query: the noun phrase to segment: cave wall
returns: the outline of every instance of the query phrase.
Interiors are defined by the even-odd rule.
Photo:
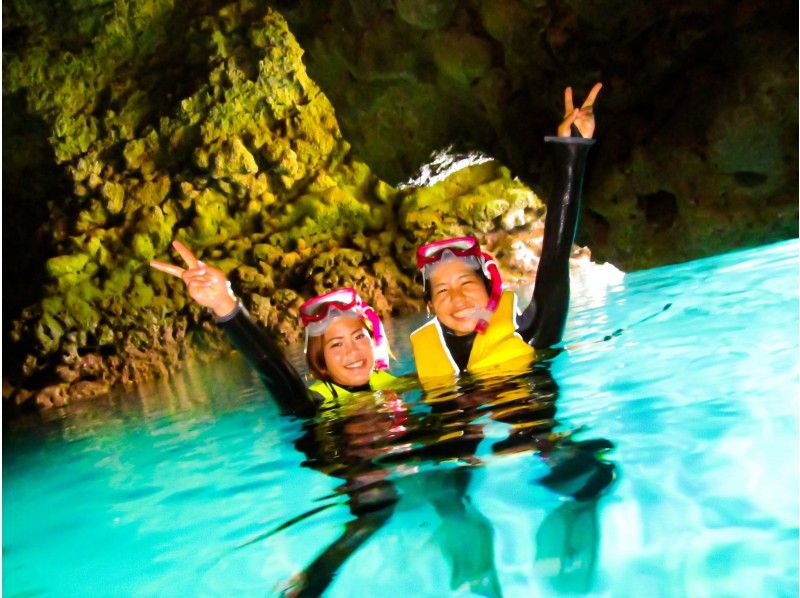
[[[786,0],[622,2],[618,0],[476,0],[465,2],[454,0],[335,0],[323,5],[310,1],[283,3],[282,8],[306,53],[308,72],[329,97],[355,154],[389,182],[403,180],[434,150],[451,143],[485,149],[526,181],[546,185],[546,162],[542,155],[542,135],[552,134],[561,115],[563,87],[573,85],[580,96],[597,80],[606,84],[597,103],[599,141],[590,166],[580,238],[599,257],[628,270],[677,262],[797,236],[797,91],[798,87],[797,4]]]
[[[3,377],[4,417],[23,409],[59,407],[72,400],[101,395],[118,384],[137,383],[168,373],[192,358],[210,358],[231,348],[206,312],[187,298],[182,282],[148,268],[149,259],[176,261],[168,243],[179,238],[205,260],[223,268],[255,318],[288,343],[299,340],[297,309],[304,298],[336,286],[355,286],[382,315],[420,310],[420,289],[414,278],[413,249],[432,234],[490,233],[507,214],[534,220],[543,214],[542,201],[499,162],[486,160],[430,187],[401,190],[389,185],[353,156],[328,99],[306,73],[302,50],[279,12],[250,0],[182,3],[160,0],[113,3],[73,0],[60,4],[20,0],[4,4],[3,108],[4,112],[4,342]]]
[[[355,285],[382,315],[420,309],[419,287],[414,280],[413,248],[433,235],[477,233],[495,252],[515,281],[526,274],[509,247],[539,242],[548,171],[541,138],[560,120],[562,88],[571,83],[581,95],[598,79],[606,84],[597,105],[599,139],[590,161],[580,242],[625,269],[669,263],[797,235],[797,44],[795,6],[785,2],[544,2],[537,0],[279,2],[273,7],[251,0],[170,1],[12,0],[3,4],[3,382],[4,414],[32,405],[46,408],[167,373],[193,357],[210,357],[228,347],[206,313],[187,299],[181,283],[147,267],[150,258],[174,260],[168,243],[176,237],[225,270],[255,317],[287,342],[298,340],[297,309],[302,298],[337,285]],[[426,162],[431,151],[450,145],[482,149],[496,158],[470,167],[430,187],[402,189],[395,185]]]

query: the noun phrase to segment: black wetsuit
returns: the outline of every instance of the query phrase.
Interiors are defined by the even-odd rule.
[[[586,157],[594,139],[547,137],[546,140],[554,153],[556,181],[554,186],[555,192],[548,202],[542,250],[533,293],[530,303],[517,318],[517,330],[523,339],[537,349],[546,349],[561,341],[566,320],[569,302],[569,257],[576,232],[581,200],[581,193]],[[465,371],[476,334],[458,335],[442,324],[446,346],[460,371]]]
[[[523,339],[537,349],[548,348],[560,342],[566,321],[569,301],[569,258],[577,227],[586,157],[594,140],[577,137],[546,137],[545,140],[553,153],[555,178],[554,191],[548,202],[543,243],[532,299],[517,321],[517,329]],[[272,336],[255,324],[243,308],[239,305],[235,311],[217,321],[223,328],[236,348],[241,351],[256,370],[267,387],[271,389],[282,409],[304,418],[313,415],[319,402],[307,390],[301,378],[293,368]],[[465,370],[476,333],[458,336],[443,326],[447,346],[460,369]]]
[[[245,357],[258,374],[261,380],[270,391],[283,412],[305,418],[313,416],[317,412],[318,402],[306,386],[302,378],[290,362],[272,335],[253,321],[240,302],[232,313],[216,320],[225,331],[232,343]]]
[[[484,439],[483,425],[475,422],[487,415],[512,425],[508,438],[493,444],[494,453],[537,449],[542,455],[557,452],[549,436],[555,424],[555,405],[558,389],[546,366],[539,366],[528,381],[492,381],[448,397],[438,397],[427,414],[410,414],[402,436],[375,434],[388,414],[369,405],[344,420],[324,417],[308,420],[294,446],[308,456],[305,465],[345,480],[339,491],[348,495],[349,509],[357,518],[347,524],[345,531],[307,567],[301,595],[319,595],[328,586],[340,565],[390,517],[398,497],[394,482],[372,474],[393,464],[429,460],[473,459],[478,444]],[[585,158],[592,141],[578,138],[546,138],[554,152],[556,172],[555,191],[548,204],[542,253],[531,303],[517,320],[519,333],[535,348],[544,349],[560,342],[566,320],[569,297],[569,258],[577,224]],[[320,401],[307,388],[273,337],[254,322],[240,304],[231,314],[217,320],[234,344],[247,358],[284,412],[308,419],[317,414]],[[468,468],[436,473],[449,480],[447,493],[429,497],[441,516],[457,522],[466,517],[475,522],[481,518],[464,496],[471,476]],[[444,328],[447,346],[463,372],[467,362],[475,335],[457,336]],[[503,401],[500,413],[486,406],[503,393],[515,393],[514,407]],[[477,573],[478,583],[497,582],[492,569]],[[363,456],[365,443],[374,449],[372,458]],[[602,486],[595,484],[586,495],[595,495]],[[529,392],[519,393],[519,384],[526,384]],[[352,430],[366,430],[364,438]],[[587,469],[579,463],[579,474]],[[483,561],[492,562],[490,553]],[[578,497],[573,489],[566,493]],[[575,478],[571,469],[568,478]]]

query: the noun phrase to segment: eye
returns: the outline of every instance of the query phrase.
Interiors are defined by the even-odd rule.
[[[366,335],[362,332],[359,332],[354,335],[354,340],[360,340],[364,338],[365,338]]]
[[[327,346],[331,349],[336,349],[342,346],[344,344],[340,341],[335,341]]]
[[[447,289],[445,288],[441,288],[435,291],[435,295],[441,295],[446,292]]]

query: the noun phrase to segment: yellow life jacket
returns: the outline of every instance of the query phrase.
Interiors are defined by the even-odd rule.
[[[399,394],[419,387],[416,377],[402,376],[397,378],[386,371],[372,373],[370,380],[371,390],[350,392],[338,385],[316,381],[309,389],[324,396],[312,428],[312,433],[316,443],[315,454],[311,460],[312,467],[329,475],[347,477],[353,462],[346,451],[355,449],[354,454],[367,447],[374,447],[388,454],[393,443],[392,436],[374,437],[365,445],[359,444],[358,436],[375,433],[379,435],[392,434],[391,428],[403,425],[409,409]],[[342,424],[348,422],[363,423],[375,418],[385,424],[390,420],[389,429],[358,426],[350,431],[343,431]],[[337,396],[333,396],[332,390],[336,390]]]
[[[504,291],[498,306],[492,317],[485,332],[476,335],[468,360],[466,371],[479,376],[492,375],[514,375],[529,371],[531,363],[535,357],[535,350],[524,341],[516,331],[516,296],[513,292]],[[460,372],[446,345],[439,320],[435,318],[411,333],[411,343],[418,375],[424,386],[429,387],[432,382],[450,383]]]
[[[309,390],[322,396],[325,401],[330,401],[334,399],[340,399],[354,393],[332,382],[326,381],[317,381],[309,387]],[[371,390],[375,391],[387,389],[396,385],[398,379],[385,370],[371,372],[369,379],[369,383]]]

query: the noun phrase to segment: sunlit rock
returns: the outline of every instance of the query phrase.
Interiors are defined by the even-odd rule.
[[[422,306],[413,253],[418,243],[452,235],[475,234],[500,261],[507,284],[521,289],[533,282],[541,248],[543,208],[537,178],[546,172],[542,135],[553,132],[565,83],[582,90],[608,73],[637,72],[638,82],[611,78],[598,103],[600,137],[581,222],[594,254],[637,268],[796,232],[796,112],[796,47],[779,35],[728,39],[724,22],[699,3],[670,3],[669,12],[682,26],[660,27],[665,7],[659,3],[609,11],[605,3],[483,0],[477,3],[400,1],[380,4],[347,0],[284,7],[300,35],[314,35],[302,50],[279,13],[255,2],[175,3],[169,0],[139,0],[54,11],[46,2],[16,2],[4,8],[4,121],[10,151],[4,151],[4,210],[27,245],[4,295],[11,298],[3,400],[46,408],[167,373],[193,358],[210,358],[226,347],[205,310],[188,300],[181,282],[148,269],[148,259],[177,260],[168,243],[177,237],[225,271],[255,318],[289,342],[299,339],[296,311],[303,298],[336,285],[354,285],[383,315],[407,313]],[[622,274],[612,266],[594,264],[587,249],[576,247],[571,266],[574,289],[600,294]],[[776,19],[768,2],[736,13],[738,31]],[[454,143],[486,152],[449,152],[421,168],[432,150]],[[703,47],[717,47],[714,69],[694,60]],[[322,88],[306,73],[305,59]]]

